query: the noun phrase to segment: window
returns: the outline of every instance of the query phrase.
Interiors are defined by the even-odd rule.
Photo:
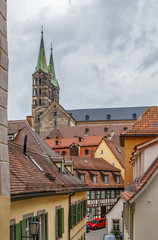
[[[64,231],[64,208],[61,208],[61,206],[57,207],[56,208],[56,237],[58,238],[62,238]]]
[[[57,125],[56,121],[54,121],[54,127],[58,126]]]
[[[92,177],[93,183],[97,183],[97,175],[93,175]]]
[[[115,198],[115,192],[116,191],[112,190],[110,192],[110,198]]]
[[[89,154],[89,150],[87,149],[85,149],[85,155],[88,155]]]
[[[110,120],[111,119],[111,115],[109,114],[107,114],[107,120]]]
[[[105,197],[105,190],[101,191],[101,199],[104,199]]]
[[[107,184],[108,184],[108,175],[104,175],[104,183]]]
[[[46,217],[45,210],[42,210],[37,212],[38,218],[38,219],[35,218],[34,220],[38,220],[40,224],[39,231],[38,240],[44,240],[46,235]]]
[[[64,156],[66,155],[66,151],[62,151],[61,155]]]
[[[54,112],[54,117],[58,116],[57,115],[57,112]]]
[[[41,89],[39,89],[39,96],[41,96]]]
[[[101,150],[100,152],[101,156],[103,154],[103,150]]]
[[[89,119],[89,115],[85,115],[85,120],[88,121]]]
[[[41,106],[41,99],[39,99],[39,106]]]
[[[14,220],[10,220],[10,240],[15,240],[15,236],[14,238],[15,234],[15,220],[13,219]]]
[[[80,176],[81,181],[84,182],[85,182],[85,176],[86,175],[82,174]]]
[[[39,85],[41,85],[41,78],[39,78]]]
[[[119,231],[120,229],[119,224],[119,220],[112,220],[113,231]]]
[[[120,176],[116,176],[116,183],[119,184],[120,184]]]
[[[85,132],[88,133],[89,132],[89,128],[85,128]]]
[[[104,132],[107,132],[108,130],[108,128],[106,126],[104,129]]]
[[[8,140],[14,140],[14,135],[8,135]]]
[[[91,215],[95,216],[97,215],[97,208],[93,207],[94,208],[89,208],[89,214],[93,214]]]
[[[133,119],[136,119],[137,118],[137,114],[135,113],[133,113]]]
[[[96,199],[97,199],[97,191],[89,191],[89,199],[93,199],[91,200]]]

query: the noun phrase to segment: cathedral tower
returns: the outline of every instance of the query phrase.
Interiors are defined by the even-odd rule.
[[[33,90],[32,95],[32,115],[34,118],[35,128],[36,132],[39,132],[40,123],[39,118],[40,115],[48,108],[52,101],[60,102],[59,101],[59,86],[58,82],[56,78],[53,59],[52,47],[51,45],[51,49],[49,67],[47,67],[46,57],[45,52],[43,34],[43,28],[41,32],[41,37],[39,53],[36,68],[35,66],[35,71],[32,76],[33,76],[32,89]]]

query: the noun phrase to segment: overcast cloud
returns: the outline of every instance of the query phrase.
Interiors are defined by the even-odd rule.
[[[66,109],[113,107],[143,106],[158,105],[158,14],[158,0],[51,0],[10,0],[8,3],[8,33],[9,55],[9,119],[24,119],[27,115],[31,115],[32,93],[32,76],[37,62],[41,33],[41,24],[44,28],[44,39],[47,61],[49,64],[50,48],[51,41],[53,44],[53,50],[56,75],[59,81],[60,89],[60,104]]]

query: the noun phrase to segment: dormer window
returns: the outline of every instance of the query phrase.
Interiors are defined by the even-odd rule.
[[[87,149],[85,149],[85,155],[88,155],[89,154],[89,150]]]
[[[92,178],[93,183],[97,183],[97,175],[93,175]]]
[[[109,114],[107,114],[107,120],[110,120],[111,119],[111,115]]]
[[[120,176],[117,175],[115,179],[116,179],[116,183],[119,184],[120,184]]]
[[[108,130],[108,128],[106,126],[104,129],[104,132],[107,132]]]
[[[85,183],[85,174],[81,174],[80,177],[81,181]]]
[[[88,133],[89,132],[89,128],[85,128],[85,132]]]
[[[89,119],[89,115],[85,115],[85,120],[88,121]]]
[[[107,184],[108,184],[108,175],[104,175],[104,183]]]
[[[135,113],[133,113],[133,119],[136,119],[137,118],[137,114]]]
[[[66,155],[66,151],[62,151],[61,155],[64,156]]]
[[[124,130],[124,131],[128,129],[127,128],[125,125]]]
[[[55,145],[59,145],[59,141],[57,139],[55,142]]]

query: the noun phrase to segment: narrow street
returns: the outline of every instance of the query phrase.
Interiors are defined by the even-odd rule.
[[[103,237],[106,232],[106,228],[102,228],[100,229],[94,230],[90,230],[87,234],[86,232],[87,240],[103,240]]]

